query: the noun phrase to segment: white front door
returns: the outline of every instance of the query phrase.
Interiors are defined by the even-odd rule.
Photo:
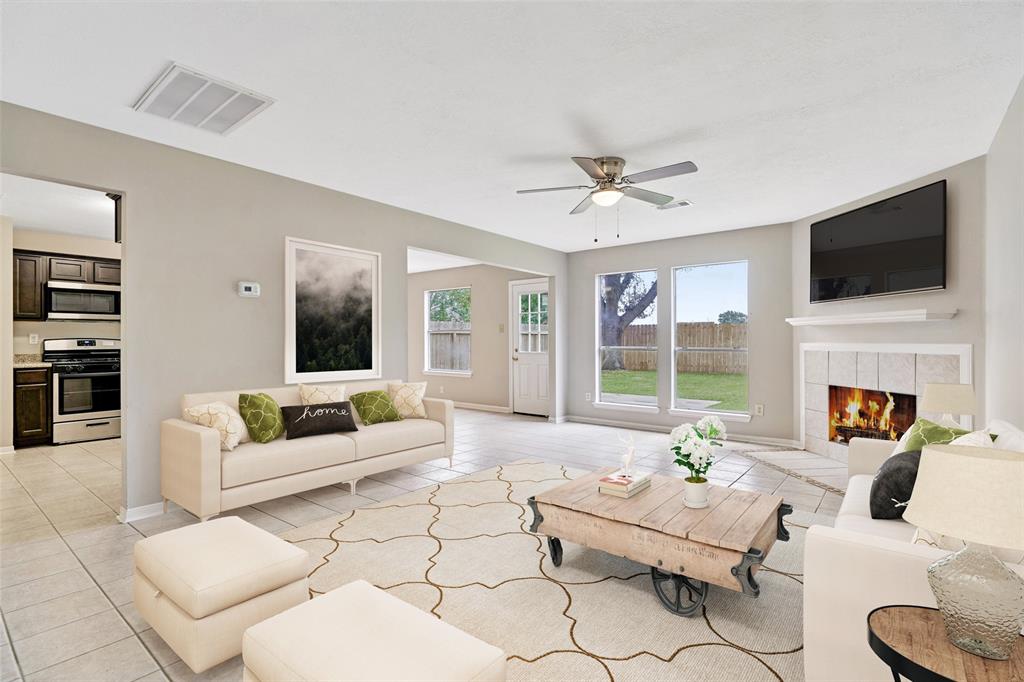
[[[511,333],[513,399],[512,406],[513,412],[549,416],[549,373],[548,350],[549,346],[548,299],[548,280],[510,283],[510,320],[509,329]]]

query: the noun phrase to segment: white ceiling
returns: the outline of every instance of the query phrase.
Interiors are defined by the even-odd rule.
[[[0,173],[0,214],[9,217],[17,229],[22,229],[69,234],[113,241],[115,236],[114,202],[102,192],[67,185]]]
[[[407,253],[407,273],[414,273],[423,272],[478,265],[482,263],[480,261],[455,255],[413,248],[408,248]]]
[[[404,2],[2,3],[2,93],[4,100],[567,251],[592,248],[596,216],[603,246],[794,220],[985,153],[1024,70],[1022,2],[612,3]],[[274,97],[276,104],[225,138],[131,110],[132,103],[172,60]],[[517,197],[516,188],[585,183],[569,156],[625,156],[629,172],[692,159],[701,169],[694,175],[658,181],[645,186],[695,202],[692,207],[660,212],[630,199],[620,202],[621,240],[614,239],[615,208],[569,217],[581,191]]]

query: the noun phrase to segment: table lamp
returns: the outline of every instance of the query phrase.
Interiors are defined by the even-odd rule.
[[[952,643],[963,650],[990,659],[1007,660],[1024,626],[1024,579],[996,557],[989,547],[1024,550],[1024,453],[976,447],[938,445],[924,447],[913,492],[903,519],[921,528],[965,541],[965,548],[938,560],[928,568],[928,579]]]
[[[946,384],[930,383],[925,385],[924,392],[921,403],[918,409],[927,412],[943,413],[943,419],[952,420],[954,415],[975,415],[977,410],[976,399],[973,386],[969,384]]]

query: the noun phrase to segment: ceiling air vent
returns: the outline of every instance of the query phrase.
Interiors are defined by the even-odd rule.
[[[133,108],[138,111],[146,112],[218,134],[225,135],[270,106],[275,101],[268,97],[225,81],[216,79],[178,64],[172,64],[148,89]]]

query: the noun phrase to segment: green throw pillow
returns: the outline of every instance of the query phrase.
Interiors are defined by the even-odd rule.
[[[398,421],[402,419],[387,392],[380,390],[363,392],[353,395],[348,399],[356,409],[364,425],[371,425],[383,422]]]
[[[936,423],[919,417],[910,429],[910,435],[905,447],[905,451],[921,451],[926,445],[947,444],[958,437],[967,434],[969,431]]]
[[[269,443],[284,433],[284,419],[282,411],[278,403],[266,393],[248,394],[239,394],[239,411],[252,440],[258,443]]]

